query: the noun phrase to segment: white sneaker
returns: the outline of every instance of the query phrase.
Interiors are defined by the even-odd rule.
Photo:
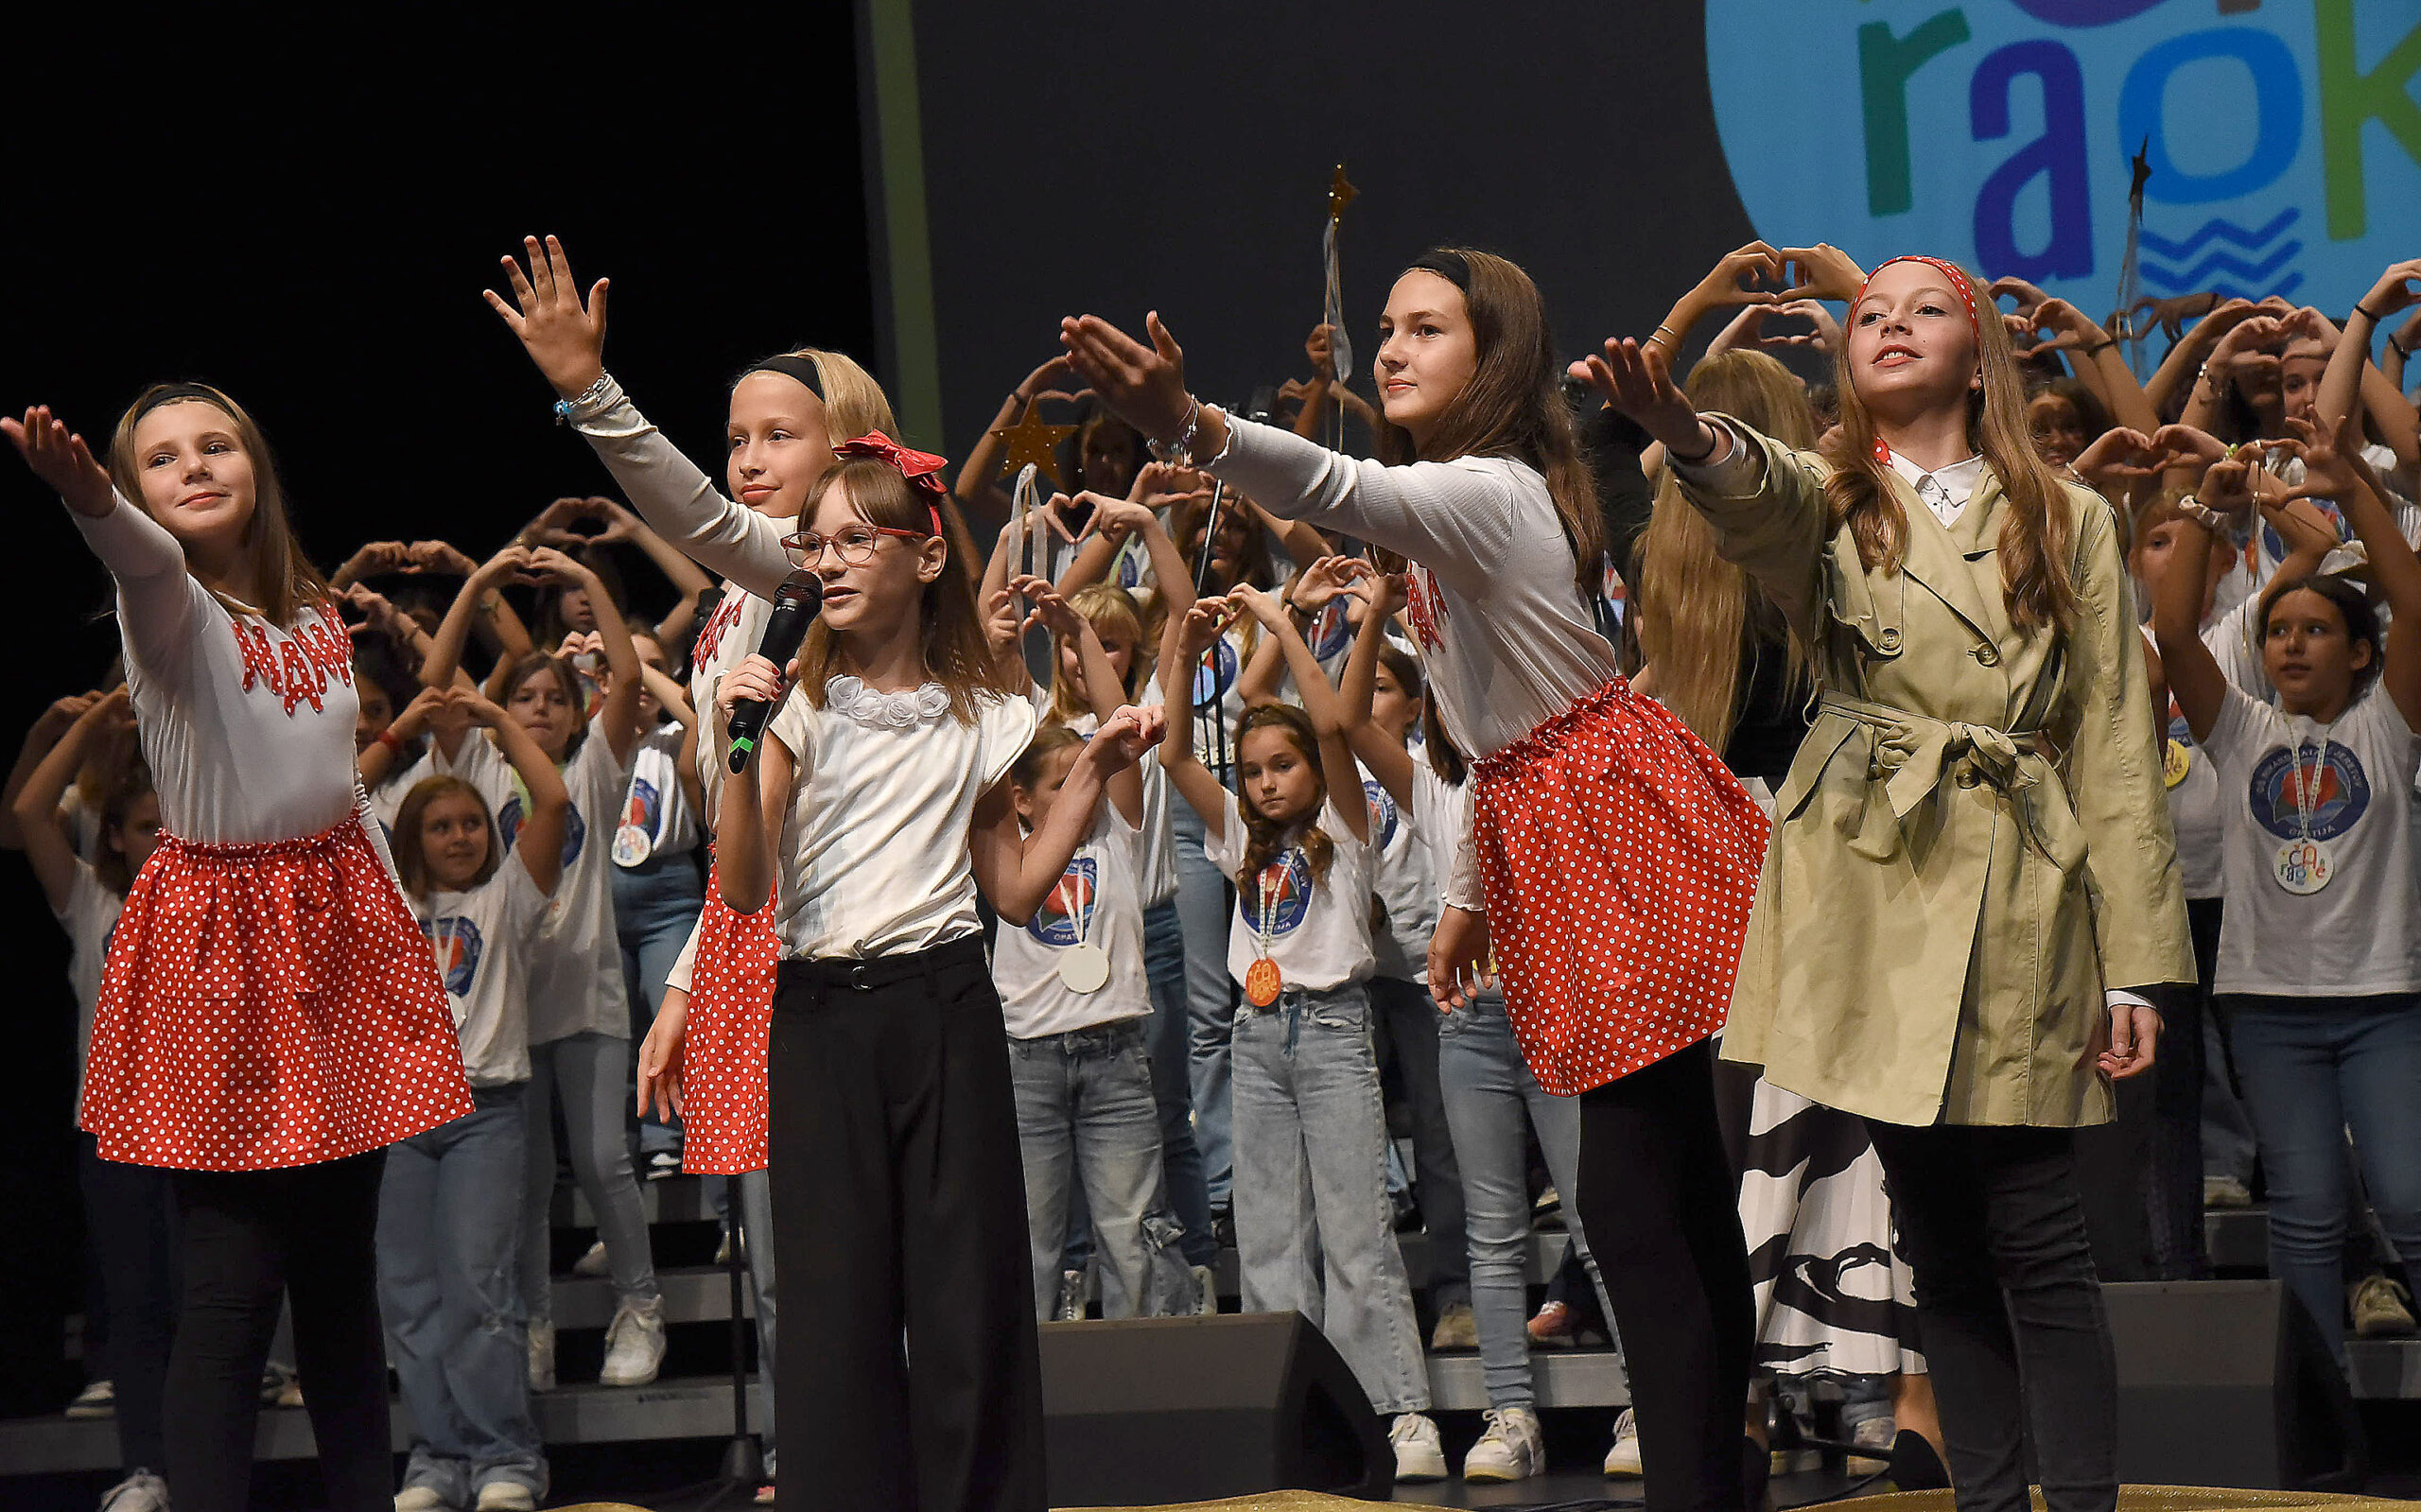
[[[622,1299],[606,1332],[607,1353],[599,1382],[604,1386],[620,1387],[644,1385],[656,1379],[666,1348],[661,1298]]]
[[[1466,1456],[1462,1471],[1465,1482],[1509,1482],[1528,1478],[1541,1472],[1545,1468],[1541,1429],[1535,1412],[1530,1407],[1516,1406],[1484,1412],[1484,1431]]]
[[[1399,1484],[1441,1481],[1448,1472],[1438,1428],[1431,1418],[1422,1413],[1404,1413],[1393,1418],[1388,1435],[1396,1457],[1396,1479]]]
[[[114,1416],[114,1397],[113,1382],[106,1379],[90,1382],[65,1409],[65,1416],[70,1419],[86,1420],[107,1418]]]
[[[1603,1475],[1610,1477],[1636,1478],[1643,1475],[1637,1427],[1633,1411],[1626,1407],[1616,1420],[1613,1440],[1603,1464]]]
[[[448,1504],[436,1489],[423,1485],[404,1487],[393,1499],[393,1512],[439,1512]]]
[[[1852,1474],[1868,1474],[1888,1469],[1897,1434],[1895,1418],[1888,1415],[1864,1419],[1855,1424],[1851,1435],[1854,1450],[1847,1455],[1846,1466]]]
[[[611,1268],[604,1243],[601,1240],[594,1243],[573,1265],[571,1273],[578,1277],[600,1278],[611,1276]]]
[[[536,1498],[530,1488],[517,1483],[498,1480],[488,1483],[479,1489],[476,1504],[477,1512],[535,1512]]]
[[[1190,1267],[1196,1289],[1196,1315],[1215,1315],[1220,1312],[1215,1270],[1210,1266]]]
[[[2203,1206],[2207,1208],[2243,1208],[2251,1206],[2252,1198],[2247,1183],[2231,1175],[2206,1175],[2203,1179]]]
[[[1474,1311],[1469,1302],[1456,1302],[1448,1305],[1440,1313],[1434,1329],[1429,1347],[1432,1351],[1472,1351],[1479,1347]]]
[[[1056,1308],[1053,1315],[1054,1321],[1083,1321],[1087,1314],[1087,1305],[1085,1293],[1086,1273],[1081,1270],[1063,1270]]]
[[[554,1325],[549,1321],[531,1320],[528,1326],[529,1387],[531,1392],[551,1392],[556,1386],[556,1340]]]
[[[105,1493],[100,1503],[99,1512],[168,1512],[171,1501],[164,1479],[139,1468]]]

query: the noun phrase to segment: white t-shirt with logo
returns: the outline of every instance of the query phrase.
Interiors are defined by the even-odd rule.
[[[2416,919],[2412,784],[2421,761],[2421,744],[2392,699],[2372,686],[2331,726],[2293,716],[2230,686],[2203,749],[2214,758],[2221,797],[2226,905],[2215,984],[2218,992],[2295,997],[2376,995],[2421,990],[2421,919]],[[2298,777],[2309,786],[2309,838],[2325,845],[2334,878],[2316,893],[2301,896],[2281,885],[2275,874],[2279,853],[2305,831],[2298,802]]]
[[[2210,756],[2197,743],[2174,695],[2169,700],[2163,753],[2163,778],[2173,826],[2186,896],[2196,900],[2222,896],[2222,822],[2219,780]],[[2206,645],[2222,632],[2222,625],[2204,632]],[[2143,631],[2148,643],[2154,639],[2149,625]]]
[[[1326,990],[1367,980],[1376,967],[1370,919],[1375,853],[1353,836],[1332,801],[1322,807],[1318,825],[1333,843],[1326,877],[1315,884],[1303,848],[1295,845],[1265,866],[1260,878],[1240,880],[1227,959],[1231,977],[1241,984],[1258,958],[1263,891],[1268,898],[1269,958],[1278,964],[1285,986]],[[1248,842],[1236,795],[1226,793],[1222,833],[1205,843],[1206,859],[1231,878],[1236,878]]]
[[[528,1014],[531,958],[549,905],[517,858],[507,855],[488,880],[466,892],[435,891],[414,907],[416,915],[429,942],[451,1006],[467,1079],[475,1088],[509,1086],[530,1078]]]
[[[64,906],[53,914],[69,938],[71,950],[67,974],[78,1002],[77,1064],[78,1070],[78,1106],[81,1104],[82,1074],[89,1058],[90,1039],[110,942],[124,905],[124,898],[102,884],[93,864],[78,860]]]
[[[609,823],[624,798],[626,768],[615,760],[608,740],[593,726],[561,773],[570,796],[562,857],[562,872],[530,963],[529,1043],[542,1044],[585,1032],[629,1038],[629,1007],[613,915]],[[516,841],[527,801],[517,775],[485,731],[463,742],[454,771],[487,799],[508,855]]]
[[[609,855],[616,865],[626,868],[637,867],[653,860],[676,858],[694,850],[700,843],[700,826],[680,780],[679,753],[686,732],[678,722],[667,721],[642,735],[635,745],[618,817],[609,842]]]
[[[1036,1038],[1143,1017],[1153,1010],[1144,970],[1139,866],[1142,837],[1106,796],[1100,801],[1094,826],[1029,922],[1021,927],[1001,926],[994,939],[992,971],[1003,1005],[1006,1032],[1017,1039]],[[1069,988],[1058,972],[1063,958],[1080,940],[1105,950],[1110,966],[1107,982],[1096,992],[1079,993]]]
[[[1376,976],[1426,982],[1426,952],[1438,917],[1440,887],[1435,851],[1415,813],[1406,812],[1368,771],[1358,764],[1370,818],[1369,843],[1375,854],[1373,895],[1385,917],[1372,930]],[[1416,753],[1415,767],[1426,767]]]

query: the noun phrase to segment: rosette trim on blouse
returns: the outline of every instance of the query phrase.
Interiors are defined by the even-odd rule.
[[[851,674],[830,678],[825,688],[827,707],[871,728],[903,729],[937,720],[949,712],[950,702],[947,688],[930,681],[914,689],[886,693],[867,687],[861,679]]]

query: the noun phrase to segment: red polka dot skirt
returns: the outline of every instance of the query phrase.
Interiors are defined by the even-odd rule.
[[[684,1169],[687,1173],[733,1174],[763,1170],[767,1165],[767,1046],[777,955],[772,905],[747,914],[736,913],[723,901],[711,860],[697,949],[692,965],[691,998],[684,1044]]]
[[[1551,1093],[1572,1096],[1640,1069],[1717,1032],[1726,1017],[1770,824],[1717,756],[1669,711],[1617,680],[1474,765],[1473,823],[1490,937],[1512,1026],[1539,1085]]]
[[[427,941],[357,818],[315,836],[264,844],[204,845],[165,835],[133,885],[110,945],[92,1037],[78,1124],[96,1138],[102,1158],[152,1167],[218,1171],[284,1168],[344,1158],[423,1133],[473,1111],[451,1013]]]

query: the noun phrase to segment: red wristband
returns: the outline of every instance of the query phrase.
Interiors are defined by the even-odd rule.
[[[392,754],[400,757],[404,753],[404,746],[391,728],[381,731],[375,739],[375,742],[388,748]]]

